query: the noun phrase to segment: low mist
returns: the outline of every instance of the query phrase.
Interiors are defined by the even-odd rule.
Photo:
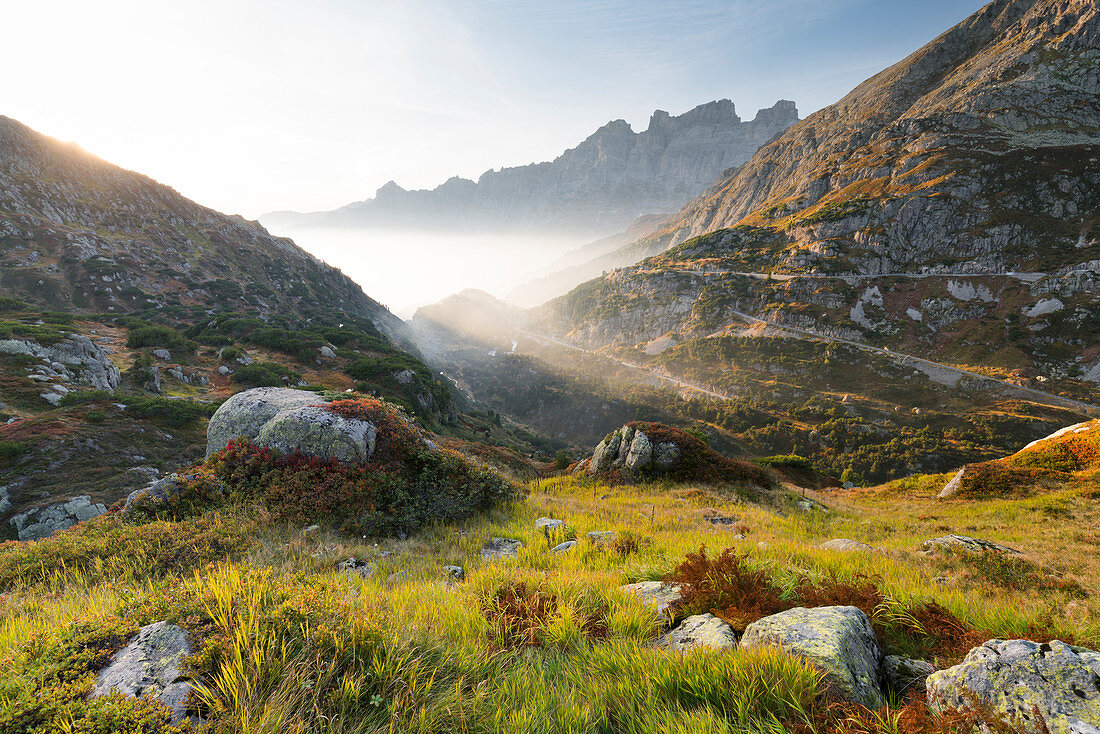
[[[404,230],[275,228],[273,234],[290,237],[308,252],[339,268],[363,287],[364,291],[402,318],[410,318],[418,307],[436,302],[446,296],[467,288],[480,289],[501,298],[518,285],[544,274],[547,266],[568,251],[584,244],[586,240],[561,237],[541,238],[526,234],[465,234]]]

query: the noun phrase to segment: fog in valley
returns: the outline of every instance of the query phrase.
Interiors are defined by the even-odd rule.
[[[436,302],[446,296],[467,288],[476,288],[503,298],[516,286],[547,272],[547,267],[565,253],[584,244],[585,240],[562,237],[537,237],[528,233],[506,234],[481,234],[416,231],[407,229],[321,229],[294,227],[274,228],[272,234],[290,237],[304,249],[341,270],[362,286],[365,292],[402,318],[409,319],[418,307]]]

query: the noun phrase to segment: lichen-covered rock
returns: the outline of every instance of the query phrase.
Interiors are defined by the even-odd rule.
[[[995,640],[971,650],[960,665],[933,673],[926,680],[928,703],[936,711],[947,707],[966,708],[969,696],[976,696],[1005,717],[1018,719],[1030,731],[1048,731],[1052,734],[1100,734],[1100,653],[1070,646],[1059,641],[1043,644],[1022,640]],[[1045,729],[1035,720],[1035,711],[1042,717]]]
[[[536,520],[534,525],[536,529],[542,531],[548,538],[552,531],[559,530],[564,528],[564,521],[557,519],[545,517],[541,517]]]
[[[115,689],[126,696],[159,701],[169,708],[173,722],[179,722],[186,717],[186,700],[191,688],[190,683],[181,677],[181,665],[191,650],[185,631],[165,621],[161,621],[142,628],[127,646],[113,656],[108,666],[99,671],[90,697],[105,696]]]
[[[622,439],[621,433],[618,430],[609,437],[604,439],[595,449],[589,465],[589,471],[593,474],[606,471],[610,468],[612,462],[618,455]]]
[[[586,536],[591,543],[601,545],[608,543],[613,542],[616,536],[615,531],[591,531],[593,532],[588,532]]]
[[[282,411],[319,404],[320,399],[317,394],[305,391],[271,387],[261,387],[237,393],[222,404],[211,418],[207,430],[207,457],[223,450],[230,441],[244,437],[255,439],[264,425]]]
[[[883,676],[886,686],[901,697],[913,690],[924,691],[926,678],[937,670],[935,666],[928,662],[895,655],[889,655],[884,658],[883,667]]]
[[[725,650],[734,650],[738,644],[736,634],[730,625],[710,613],[688,617],[675,628],[661,638],[657,646],[672,650],[686,650],[696,648],[705,648]]]
[[[660,470],[666,471],[672,468],[680,457],[681,452],[678,446],[672,442],[662,442],[655,445],[653,457],[655,466]]]
[[[351,557],[336,563],[337,570],[364,578],[370,577],[375,572],[375,564],[365,560]]]
[[[455,565],[446,565],[442,567],[441,572],[445,580],[450,583],[457,582],[461,582],[465,577],[465,572],[463,567]]]
[[[874,709],[882,707],[886,702],[881,683],[883,655],[879,647],[870,621],[862,611],[852,605],[810,608],[795,608],[757,620],[747,627],[740,642],[743,649],[774,646],[805,659],[822,671],[831,687],[847,699]]]
[[[994,552],[1020,555],[1021,552],[1015,549],[985,540],[953,534],[924,541],[921,545],[921,551],[927,553],[933,553],[937,550],[952,549],[976,553],[987,552]]]
[[[682,598],[679,586],[672,585],[657,581],[647,581],[622,586],[621,589],[635,595],[645,602],[651,603],[656,607],[658,615],[662,617],[670,617],[672,611]]]
[[[483,560],[490,560],[515,556],[524,545],[522,541],[515,539],[510,539],[497,537],[493,537],[482,546],[479,555]]]
[[[185,475],[174,473],[169,476],[151,481],[148,485],[133,491],[127,496],[123,510],[124,514],[143,509],[153,509],[157,506],[169,501],[187,490],[187,483],[199,479],[200,475],[194,473]]]
[[[372,423],[331,413],[319,404],[324,402],[316,393],[291,389],[263,387],[238,393],[221,405],[211,419],[207,432],[207,456],[217,453],[232,440],[245,437],[257,445],[267,447],[281,454],[294,453],[352,463],[367,461],[375,450],[376,428]]]
[[[820,544],[817,548],[828,550],[846,552],[876,552],[875,548],[867,544],[849,539],[833,539]]]
[[[643,431],[637,429],[633,435],[625,461],[625,466],[630,469],[635,470],[647,467],[653,462],[653,444]]]
[[[8,521],[15,529],[20,540],[36,540],[50,536],[57,532],[105,513],[107,509],[103,503],[92,503],[90,495],[82,495],[68,501],[26,511],[14,516]]]
[[[573,549],[577,545],[577,541],[572,540],[566,541],[557,545],[550,550],[551,553],[559,553],[566,552]]]
[[[257,445],[267,447],[281,454],[299,453],[303,455],[333,459],[347,463],[363,463],[371,457],[375,448],[376,428],[371,422],[342,417],[315,404],[282,411],[262,426],[254,441]],[[319,399],[314,394],[314,404]]]

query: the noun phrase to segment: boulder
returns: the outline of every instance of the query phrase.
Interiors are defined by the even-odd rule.
[[[552,553],[559,553],[566,552],[573,549],[577,545],[577,541],[574,541],[566,541],[554,547],[549,551]]]
[[[190,683],[181,677],[181,665],[191,651],[185,631],[165,621],[161,621],[142,628],[127,646],[113,656],[108,666],[98,672],[90,698],[105,696],[115,689],[126,696],[159,701],[170,709],[173,723],[181,721],[186,717],[186,700],[191,689]]]
[[[886,702],[881,683],[883,655],[878,646],[870,620],[860,609],[850,606],[807,608],[798,607],[757,620],[747,627],[740,642],[743,649],[773,646],[802,657],[823,672],[830,687],[847,699],[873,709],[881,708]]]
[[[551,532],[563,529],[565,524],[563,520],[545,517],[541,517],[536,520],[534,525],[536,529],[542,531],[545,536],[549,537]]]
[[[696,648],[705,648],[725,650],[734,650],[737,646],[737,637],[731,626],[722,620],[709,613],[687,617],[683,622],[660,639],[657,646],[672,650],[684,650]]]
[[[238,393],[222,404],[212,417],[207,430],[207,457],[221,450],[232,440],[246,436],[256,444],[286,454],[297,452],[307,456],[329,458],[351,463],[363,462],[370,458],[375,447],[376,429],[371,422],[342,417],[321,407],[322,399],[315,393],[284,388],[262,387]]]
[[[150,509],[171,499],[186,490],[186,482],[200,478],[198,474],[181,475],[176,472],[166,477],[151,482],[146,486],[133,491],[127,496],[124,507],[123,512],[127,513],[140,509]]]
[[[1029,731],[1057,734],[1100,734],[1100,653],[1055,641],[1043,644],[1022,640],[1003,640],[995,639],[971,650],[961,664],[931,674],[926,681],[928,704],[935,710],[966,707],[969,697],[976,696],[1006,718],[1015,718]],[[1043,718],[1042,726],[1035,718],[1036,711]]]
[[[834,539],[825,542],[816,547],[821,549],[845,552],[876,552],[877,549],[867,544],[849,539]]]
[[[615,531],[594,531],[587,533],[586,537],[591,543],[600,545],[613,542],[616,536]]]
[[[606,438],[598,445],[594,451],[589,464],[589,472],[593,474],[606,471],[610,468],[612,462],[617,458],[622,440],[621,431],[616,431],[610,437]]]
[[[917,660],[895,655],[889,655],[884,658],[883,669],[883,675],[884,681],[888,688],[895,692],[899,698],[913,690],[924,691],[926,678],[937,670],[933,664],[922,660]]]
[[[345,573],[352,574],[364,579],[373,575],[375,568],[375,564],[365,560],[354,557],[350,557],[336,564],[336,569]]]
[[[463,567],[455,565],[444,565],[441,570],[444,579],[450,582],[459,582],[465,579],[465,573]]]
[[[9,521],[17,533],[19,540],[36,540],[51,536],[57,532],[105,513],[107,509],[103,503],[92,503],[90,495],[82,495],[68,501],[26,511],[13,516]]]
[[[621,586],[622,590],[630,592],[639,597],[642,601],[650,603],[656,606],[658,615],[662,617],[670,617],[672,611],[682,598],[679,587],[658,581],[647,581]]]
[[[921,551],[927,554],[933,553],[937,550],[946,549],[957,549],[973,553],[992,552],[1015,554],[1019,555],[1021,552],[1015,549],[988,541],[965,536],[952,534],[946,536],[930,539],[921,543]]]
[[[943,488],[937,496],[937,499],[948,499],[953,497],[961,491],[964,483],[969,473],[969,466],[963,466]]]
[[[625,465],[628,469],[636,470],[647,467],[653,462],[653,444],[643,431],[636,430],[631,441],[630,446],[625,459]]]
[[[521,540],[496,537],[493,537],[483,545],[479,553],[480,557],[485,560],[490,560],[515,556],[520,548],[524,547],[524,543]]]
[[[157,359],[165,361],[171,360],[171,355],[169,351],[162,348],[152,349],[152,355]]]

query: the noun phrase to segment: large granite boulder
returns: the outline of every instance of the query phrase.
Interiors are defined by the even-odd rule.
[[[104,696],[115,690],[127,696],[159,701],[170,709],[173,722],[179,722],[186,717],[186,700],[191,689],[191,684],[180,675],[184,659],[192,652],[184,630],[165,621],[161,621],[142,628],[127,646],[113,656],[107,667],[99,671],[90,697]]]
[[[297,452],[303,455],[334,459],[350,463],[366,461],[373,454],[377,430],[372,423],[342,416],[324,409],[322,398],[312,392],[283,388],[261,387],[238,393],[222,404],[211,419],[207,431],[207,457],[225,448],[231,440],[246,437],[255,444],[283,454]]]
[[[38,540],[79,523],[105,513],[108,509],[104,504],[92,502],[90,495],[82,495],[70,500],[41,508],[28,510],[12,517],[9,522],[16,531],[20,540]]]
[[[710,613],[688,617],[675,628],[660,639],[657,646],[672,650],[687,650],[697,648],[732,650],[737,646],[736,634],[730,625]]]
[[[822,671],[830,687],[845,698],[873,709],[881,708],[886,702],[882,687],[883,654],[878,645],[870,620],[861,610],[850,605],[812,608],[795,608],[757,620],[747,627],[739,644],[744,649],[771,646],[780,648],[791,654],[800,656]]]
[[[935,710],[947,708],[965,708],[975,696],[1007,719],[1016,719],[1028,731],[1056,734],[1100,734],[1100,653],[1071,646],[1058,641],[1043,644],[1022,640],[999,640],[995,639],[971,650],[961,664],[932,674],[927,678],[926,685],[929,706]],[[1036,714],[1042,718],[1042,723],[1036,720]]]

